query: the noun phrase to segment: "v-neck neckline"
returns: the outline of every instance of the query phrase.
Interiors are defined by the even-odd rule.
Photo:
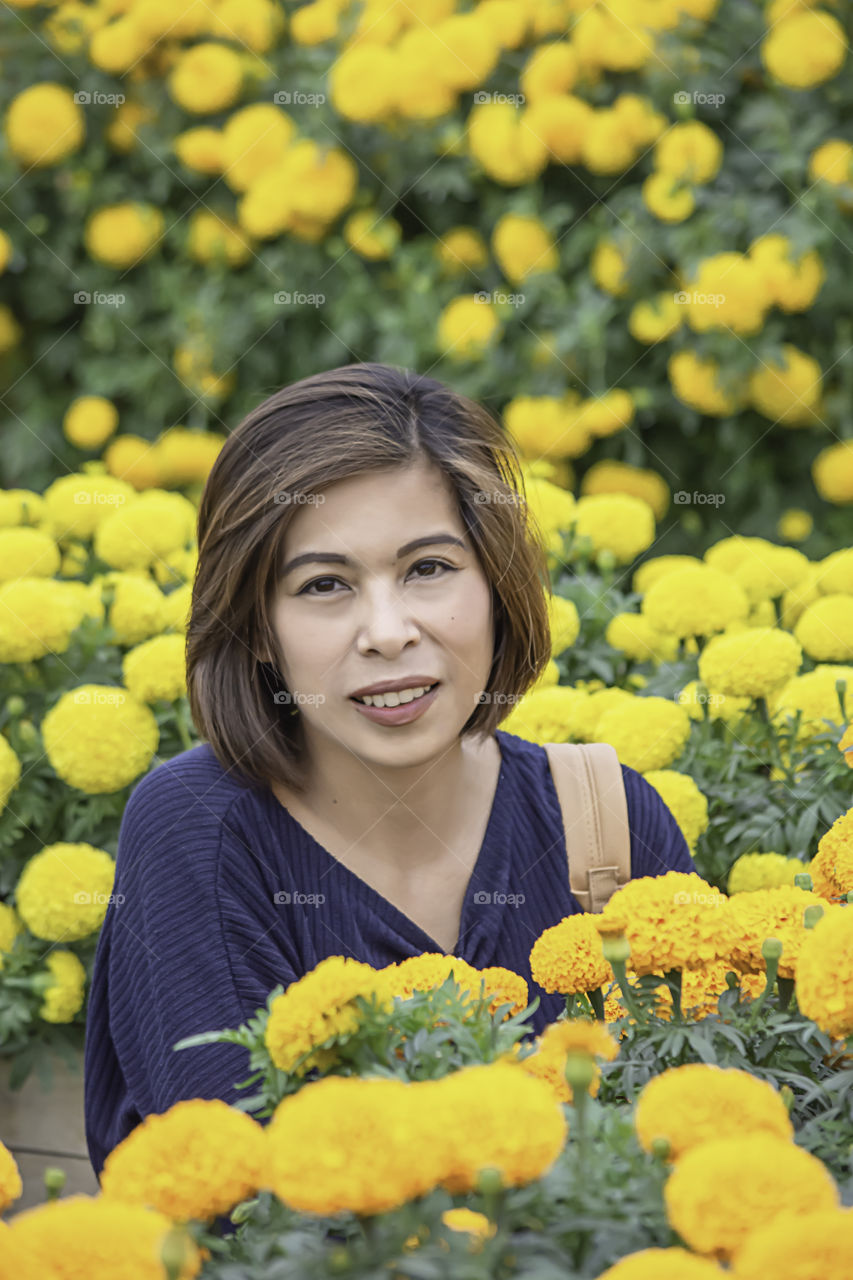
[[[509,756],[502,741],[502,731],[495,730],[494,735],[500,754],[500,763],[497,782],[483,838],[464,892],[458,935],[452,952],[447,952],[441,944],[379,891],[327,850],[303,825],[278,798],[269,786],[262,787],[261,793],[280,815],[283,821],[294,825],[313,849],[317,851],[328,862],[327,871],[335,870],[356,883],[362,898],[370,903],[376,913],[399,928],[402,921],[407,930],[416,934],[428,944],[420,950],[461,956],[461,945],[470,928],[466,928],[466,914],[476,882],[484,880],[484,866],[487,861],[490,848],[494,842],[494,832],[504,807],[507,794],[507,772]]]

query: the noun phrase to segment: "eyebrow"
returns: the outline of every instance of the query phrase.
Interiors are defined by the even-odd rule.
[[[348,557],[337,553],[312,552],[302,553],[288,561],[283,567],[281,573],[285,576],[301,565],[310,562],[332,563],[353,566],[355,562]],[[438,533],[424,536],[409,542],[398,549],[396,556],[398,560],[419,547],[446,544],[455,545],[463,550],[467,549],[463,540],[448,533]]]

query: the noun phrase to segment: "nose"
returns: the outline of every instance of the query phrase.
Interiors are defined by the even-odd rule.
[[[420,636],[420,627],[412,613],[411,606],[396,586],[377,583],[367,588],[361,598],[359,605],[357,646],[360,652],[378,651],[392,655]]]

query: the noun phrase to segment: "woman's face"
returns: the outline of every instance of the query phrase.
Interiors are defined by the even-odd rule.
[[[491,588],[456,509],[455,495],[438,469],[421,461],[409,467],[384,470],[334,483],[312,501],[300,504],[285,537],[284,568],[273,605],[273,624],[278,646],[277,664],[289,693],[294,696],[311,749],[325,737],[377,766],[406,766],[448,749],[472,714],[488,680],[494,652]],[[376,683],[401,679],[413,687],[440,682],[435,692],[424,697],[420,714],[405,723],[379,723],[361,710],[350,695]],[[411,714],[401,705],[394,714],[398,719]],[[417,539],[422,545],[398,553]]]

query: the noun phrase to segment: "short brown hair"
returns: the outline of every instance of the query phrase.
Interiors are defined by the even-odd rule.
[[[299,791],[305,787],[302,718],[273,697],[284,688],[276,669],[257,655],[278,652],[270,615],[286,530],[297,508],[282,495],[315,493],[334,482],[378,470],[428,462],[440,469],[456,493],[460,515],[492,588],[495,648],[486,694],[511,695],[479,703],[459,734],[490,734],[545,668],[552,650],[545,592],[552,589],[542,537],[528,510],[518,453],[497,420],[482,406],[429,377],[380,363],[356,363],[306,377],[274,393],[248,414],[227,439],[207,479],[198,513],[198,558],[186,642],[188,700],[196,729],[210,744],[221,765],[262,786],[276,781]]]

